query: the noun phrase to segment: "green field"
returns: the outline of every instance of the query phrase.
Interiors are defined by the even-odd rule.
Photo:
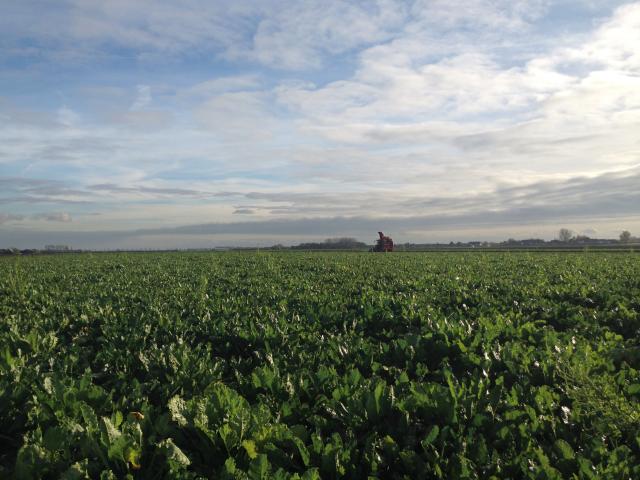
[[[319,253],[86,254],[0,259],[0,478],[408,478],[640,478],[640,255],[629,253],[409,253],[405,254]]]

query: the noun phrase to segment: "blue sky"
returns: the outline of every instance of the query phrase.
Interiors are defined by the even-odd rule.
[[[640,232],[640,2],[577,0],[253,1],[34,1],[6,2],[0,22],[0,246],[42,247],[46,243],[67,243],[80,248],[160,248],[287,243],[347,235],[371,242],[379,229],[387,230],[399,241],[485,240],[530,237],[552,238],[562,226],[596,237],[615,237],[623,229]]]

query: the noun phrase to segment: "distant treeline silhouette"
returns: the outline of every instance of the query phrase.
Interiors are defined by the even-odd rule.
[[[303,243],[291,247],[291,249],[312,250],[333,250],[337,249],[342,250],[356,250],[365,249],[370,247],[365,243],[349,237],[341,237],[339,238],[331,238],[327,239],[322,242],[315,242]]]

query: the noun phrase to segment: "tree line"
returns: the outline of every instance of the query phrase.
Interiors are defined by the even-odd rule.
[[[560,228],[557,239],[562,242],[583,241],[590,240],[590,237],[583,235],[575,235],[573,231],[569,229],[565,228]],[[619,238],[620,243],[628,243],[640,240],[637,238],[632,236],[628,230],[625,230],[620,233]]]

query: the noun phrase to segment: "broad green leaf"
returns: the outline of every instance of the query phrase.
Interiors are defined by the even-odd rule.
[[[112,422],[116,428],[120,427],[124,419],[122,412],[118,411],[116,411],[113,416]]]
[[[91,478],[87,469],[88,460],[85,459],[83,463],[77,462],[72,465],[61,475],[60,480],[82,480]]]
[[[116,428],[108,417],[101,417],[102,424],[107,441],[105,443],[108,445],[112,445],[117,439],[121,437],[122,433]]]
[[[422,444],[424,446],[432,444],[436,439],[438,436],[440,432],[438,425],[433,425],[430,429],[426,437],[423,439]]]
[[[296,446],[300,455],[304,465],[308,466],[310,462],[310,455],[304,443],[300,438],[296,437],[292,437],[292,440]]]
[[[91,407],[83,402],[80,402],[80,410],[87,429],[91,433],[97,434],[99,430],[99,422],[97,416]]]
[[[186,402],[178,396],[175,396],[169,401],[168,406],[169,411],[171,415],[172,420],[176,422],[179,425],[183,427],[187,425],[188,421],[185,416],[187,408]]]
[[[636,396],[640,396],[640,384],[635,383],[637,384],[632,384],[627,387],[627,391],[629,395]]]
[[[306,470],[302,477],[301,476],[302,480],[321,480],[321,477],[318,469],[316,468],[312,468],[307,470]]]
[[[48,450],[52,451],[56,451],[62,449],[66,446],[66,442],[68,438],[67,434],[62,428],[58,427],[51,427],[46,430],[43,436],[43,446]]]
[[[251,461],[248,473],[250,479],[255,480],[263,480],[268,478],[269,470],[269,464],[268,460],[267,455],[261,453],[258,457]]]
[[[258,455],[258,453],[255,442],[252,440],[242,440],[242,445],[250,459],[255,459]]]
[[[575,454],[572,448],[564,439],[559,439],[554,442],[554,449],[558,454],[562,458],[566,460],[570,460],[575,458]]]
[[[130,446],[126,449],[125,454],[125,460],[130,464],[132,468],[138,470],[141,466],[141,458],[142,454],[141,450],[137,447]]]
[[[178,465],[187,466],[191,464],[191,462],[185,453],[175,444],[171,438],[167,438],[158,444],[158,448],[162,450],[168,459]]]

